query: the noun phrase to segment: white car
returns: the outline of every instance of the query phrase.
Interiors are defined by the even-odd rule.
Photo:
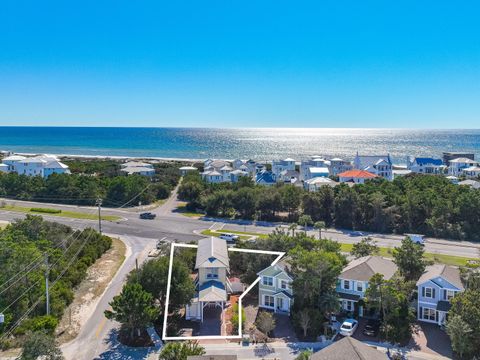
[[[354,319],[347,319],[341,325],[339,333],[344,336],[352,336],[356,330],[358,326],[358,321]]]
[[[240,236],[228,233],[224,233],[219,237],[222,239],[226,240],[228,242],[234,242],[238,240]]]

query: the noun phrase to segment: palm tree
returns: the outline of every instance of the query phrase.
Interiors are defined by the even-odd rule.
[[[295,230],[297,229],[298,225],[295,223],[291,223],[293,224],[289,225],[288,230],[291,231],[292,231],[292,236],[295,236]]]
[[[303,215],[299,218],[298,223],[298,224],[303,226],[305,234],[306,236],[307,232],[307,228],[312,222],[311,216],[307,215]]]
[[[319,239],[321,239],[321,235],[322,229],[326,229],[326,225],[324,221],[317,221],[316,223],[315,221],[314,228],[317,229],[319,232]]]

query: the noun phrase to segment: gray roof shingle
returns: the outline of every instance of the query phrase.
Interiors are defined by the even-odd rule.
[[[311,360],[387,360],[388,358],[386,354],[371,347],[351,337],[344,337],[344,338],[311,355]]]
[[[450,266],[442,264],[434,264],[427,267],[424,272],[420,278],[417,282],[417,286],[435,278],[440,277],[444,279],[448,282],[456,287],[460,290],[464,290],[463,284],[461,280],[460,271],[457,267]],[[440,287],[442,285],[437,283]]]
[[[198,240],[198,246],[196,258],[196,262],[195,269],[202,268],[212,268],[225,267],[229,270],[229,260],[227,246],[226,241],[217,237],[211,237]]]
[[[392,260],[377,256],[365,256],[350,262],[344,269],[338,278],[361,281],[369,281],[374,274],[379,273],[383,275],[386,280],[390,280],[397,270],[398,269],[396,265]]]

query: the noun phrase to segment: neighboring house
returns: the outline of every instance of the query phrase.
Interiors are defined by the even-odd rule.
[[[328,177],[330,174],[329,168],[325,166],[323,167],[309,167],[307,170],[306,176],[306,180],[318,177]]]
[[[209,170],[211,171],[203,171],[205,172],[201,173],[202,179],[203,179],[208,183],[219,183],[223,182],[223,176],[220,172],[213,170]]]
[[[184,167],[180,167],[179,169],[181,176],[184,176],[188,174],[189,173],[194,173],[198,172],[198,169],[196,167],[190,166],[182,166]]]
[[[313,192],[318,191],[318,189],[322,186],[329,186],[333,187],[337,185],[338,183],[327,177],[316,177],[311,179],[304,181],[304,188],[308,191]]]
[[[278,181],[288,183],[292,183],[296,182],[299,178],[300,177],[299,172],[298,172],[295,170],[285,170],[280,173],[278,180]]]
[[[354,169],[367,171],[380,177],[382,177],[390,181],[394,180],[393,179],[393,164],[389,154],[385,155],[360,155],[357,153],[353,163]]]
[[[446,168],[441,159],[438,159],[426,157],[408,157],[407,168],[414,173],[425,174],[443,174]]]
[[[9,166],[6,164],[1,163],[0,166],[0,172],[5,172],[5,173],[9,172]]]
[[[256,174],[255,180],[256,184],[261,185],[267,186],[271,186],[276,184],[276,182],[275,175],[270,171],[264,170]]]
[[[341,173],[353,169],[353,165],[348,161],[338,158],[332,158],[334,159],[330,159],[330,165],[329,167],[330,175],[336,176]]]
[[[478,166],[473,166],[465,168],[462,171],[462,175],[463,175],[468,178],[476,178],[480,177],[480,166],[476,165]]]
[[[50,155],[41,155],[33,157],[26,157],[13,155],[3,159],[3,164],[7,166],[9,172],[15,172],[20,175],[48,177],[53,174],[69,174],[70,172],[69,167],[61,162],[59,160],[56,156]]]
[[[120,170],[128,175],[132,175],[137,174],[135,175],[149,176],[153,176],[155,175],[155,171],[153,165],[149,163],[133,161],[130,161],[125,163],[121,164],[121,168]]]
[[[248,172],[250,176],[254,176],[258,171],[258,169],[263,169],[264,166],[262,164],[258,164],[253,160],[252,159],[246,160],[237,159],[233,161],[232,165],[235,170],[240,170]]]
[[[211,306],[224,308],[227,301],[227,294],[232,292],[228,278],[229,268],[229,260],[226,240],[215,237],[200,239],[198,243],[195,266],[195,270],[197,270],[197,276],[195,280],[196,293],[190,304],[186,306],[185,316],[187,320],[198,320],[203,322],[204,317],[203,312],[205,307]]]
[[[473,188],[474,189],[480,189],[480,182],[475,180],[467,179],[468,180],[461,181],[457,184],[460,185],[469,186]]]
[[[362,170],[350,170],[345,172],[338,174],[340,184],[341,183],[350,182],[356,184],[364,184],[366,180],[369,180],[377,178],[378,176],[368,171]]]
[[[315,177],[309,174],[309,168],[313,167],[322,168],[327,166],[327,162],[325,159],[321,158],[311,158],[313,159],[305,160],[301,161],[300,166],[300,180],[303,181],[307,180],[313,177]]]
[[[8,166],[8,172],[15,172],[16,170],[15,165],[19,162],[26,159],[26,157],[18,155],[10,155],[12,156],[8,156],[2,159],[2,163]]]
[[[229,182],[231,181],[230,172],[234,171],[232,170],[234,169],[230,166],[226,165],[221,168],[220,168],[219,172],[221,173],[222,177],[222,182]]]
[[[231,166],[230,162],[223,160],[213,160],[209,159],[204,162],[204,170],[211,170],[220,171],[220,169],[226,166]]]
[[[449,161],[448,174],[452,176],[460,176],[463,174],[463,170],[467,168],[475,167],[478,165],[476,161],[465,157],[461,157],[463,158],[459,158],[453,159]]]
[[[348,336],[334,342],[330,345],[311,355],[309,360],[388,360],[389,358],[386,354],[352,337]]]
[[[475,160],[475,157],[473,153],[455,152],[443,152],[443,163],[447,166],[449,166],[451,160],[459,158],[467,158],[471,160]]]
[[[240,177],[250,176],[248,172],[243,170],[238,169],[230,172],[230,181],[233,183],[235,183],[239,181]]]
[[[377,273],[382,274],[385,280],[391,279],[397,270],[397,266],[392,260],[377,256],[367,256],[353,260],[347,265],[339,276],[336,290],[339,296],[341,302],[341,306],[343,310],[351,312],[358,312],[359,316],[363,316],[363,306],[357,303],[365,297],[365,292],[368,287],[368,283],[372,276]]]
[[[464,290],[460,275],[460,271],[458,268],[441,264],[435,264],[427,267],[425,271],[417,282],[418,294],[417,320],[443,325],[446,322],[451,305],[450,301],[455,295]]]
[[[272,172],[277,180],[278,181],[280,181],[280,175],[282,171],[287,170],[295,171],[295,160],[290,158],[286,158],[288,159],[280,160],[276,160],[272,161]]]
[[[288,264],[282,258],[276,265],[270,266],[257,274],[260,278],[259,287],[259,307],[277,312],[290,313],[290,309],[293,304],[292,278],[290,273]]]

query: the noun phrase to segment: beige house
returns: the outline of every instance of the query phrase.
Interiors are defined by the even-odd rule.
[[[196,289],[196,293],[190,304],[186,306],[186,319],[203,321],[203,311],[206,306],[224,308],[227,301],[227,293],[232,293],[232,287],[227,276],[229,272],[229,259],[226,241],[216,237],[210,237],[199,240],[198,245],[195,268],[197,271],[197,276],[195,280]]]

